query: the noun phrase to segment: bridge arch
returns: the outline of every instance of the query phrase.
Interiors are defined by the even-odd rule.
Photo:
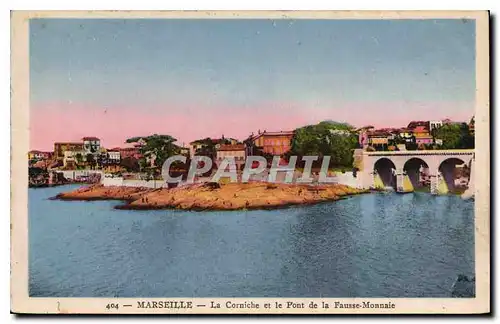
[[[381,183],[384,187],[391,187],[396,188],[397,183],[396,182],[396,166],[394,162],[390,159],[386,157],[381,157],[374,162],[373,169],[375,179],[380,179]]]
[[[430,161],[426,163],[425,158],[418,157],[412,157],[407,160],[404,164],[403,168],[403,172],[407,175],[413,187],[413,188],[430,187],[430,178],[431,172],[429,164],[431,164]]]
[[[468,164],[464,158],[454,156],[443,159],[439,165],[438,170],[440,176],[444,181],[446,185],[448,191],[455,191],[467,185],[462,179],[468,171]]]

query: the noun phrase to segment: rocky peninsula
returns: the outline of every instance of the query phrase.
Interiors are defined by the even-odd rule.
[[[270,209],[281,208],[293,205],[299,205],[338,200],[350,195],[362,194],[368,191],[352,188],[344,185],[334,184],[317,185],[313,186],[305,184],[282,184],[255,182],[248,183],[232,183],[226,184],[212,183],[194,184],[170,189],[164,188],[155,189],[132,187],[94,185],[78,189],[74,191],[59,194],[53,199],[70,200],[125,200],[124,204],[116,206],[117,209],[134,209],[138,210],[161,209],[206,210],[233,210],[256,209]]]

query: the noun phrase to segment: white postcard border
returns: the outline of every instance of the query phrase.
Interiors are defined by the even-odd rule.
[[[291,314],[388,313],[395,314],[410,313],[447,314],[474,313],[486,313],[490,311],[490,177],[489,96],[489,14],[485,11],[300,11],[152,11],[16,11],[11,13],[11,197],[11,310],[16,313],[63,314],[103,313],[132,314],[217,314],[231,313],[258,314]],[[29,53],[28,48],[29,18],[81,18],[191,18],[214,19],[224,18],[239,19],[261,18],[328,19],[396,19],[465,18],[476,19],[476,109],[475,113],[476,133],[475,158],[477,174],[475,189],[475,242],[476,298],[193,298],[50,298],[28,297],[28,202],[27,195],[28,179],[26,154],[29,149]],[[161,305],[171,305],[172,301],[192,302],[194,308],[139,308],[139,302],[167,302]],[[337,308],[331,306],[338,302],[348,304],[368,302],[394,304],[394,308]],[[275,305],[276,302],[284,304],[288,302],[304,303],[305,308],[264,308],[265,304]],[[228,301],[235,303],[253,302],[259,304],[261,308],[231,308],[223,307]],[[210,308],[211,302],[222,304],[220,308]],[[323,302],[330,304],[329,308],[321,307]],[[312,301],[318,308],[308,307]],[[114,309],[113,304],[119,305]]]

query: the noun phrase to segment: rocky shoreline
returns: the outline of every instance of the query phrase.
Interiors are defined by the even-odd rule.
[[[233,183],[227,184],[211,183],[195,184],[169,189],[165,188],[155,189],[135,187],[92,185],[69,192],[59,194],[51,199],[68,200],[122,200],[126,203],[114,207],[118,209],[139,210],[166,209],[197,210],[229,210],[274,209],[297,205],[305,205],[342,199],[348,196],[369,192],[368,190],[357,189],[343,185],[333,184],[313,186],[304,184],[281,184],[253,182],[251,183]]]
[[[72,200],[83,201],[106,200],[116,200],[133,201],[152,191],[153,189],[138,187],[122,187],[114,186],[106,187],[100,184],[96,184],[79,188],[73,191],[61,193],[50,199],[56,200]]]

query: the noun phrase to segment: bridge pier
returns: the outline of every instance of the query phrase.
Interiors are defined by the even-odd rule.
[[[409,174],[402,168],[396,170],[397,187],[397,192],[400,193],[405,193],[412,192],[414,191],[414,187],[411,181]]]
[[[430,193],[433,195],[437,195],[438,193],[439,181],[439,177],[437,173],[435,171],[430,174]]]
[[[367,178],[367,182],[366,183],[365,188],[372,189],[376,189],[375,186],[375,182],[376,173],[374,172],[370,172],[366,178]]]
[[[396,189],[398,193],[403,193],[405,192],[404,183],[404,172],[402,168],[398,168],[395,172],[396,172]]]

